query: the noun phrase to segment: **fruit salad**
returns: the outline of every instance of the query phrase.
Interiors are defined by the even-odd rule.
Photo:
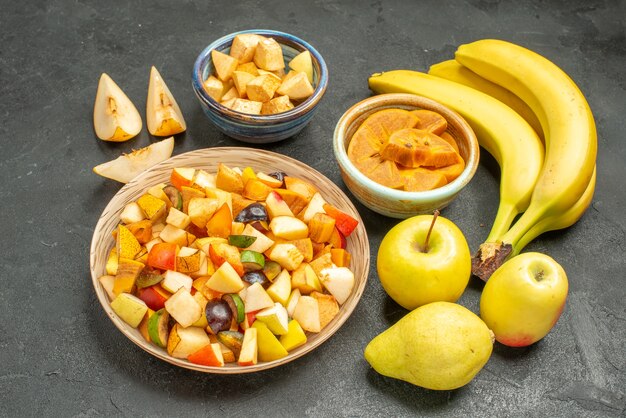
[[[247,167],[242,170],[219,163],[216,173],[188,167],[173,168],[168,184],[159,184],[149,188],[137,199],[125,205],[120,215],[120,223],[114,232],[115,246],[111,249],[106,265],[106,273],[99,280],[111,301],[111,308],[125,323],[137,328],[146,341],[167,350],[168,355],[201,365],[218,366],[233,363],[244,366],[280,359],[307,342],[307,334],[319,332],[332,321],[351,294],[355,284],[355,277],[350,268],[350,254],[346,247],[346,239],[358,225],[357,220],[326,201],[313,184],[282,172],[266,173]]]
[[[348,149],[348,156],[356,167],[369,178],[384,186],[412,192],[431,190],[445,185],[457,178],[465,169],[465,162],[460,155],[458,145],[453,136],[447,132],[447,120],[437,112],[424,109],[410,111],[397,108],[392,108],[375,112],[362,123],[352,137]]]
[[[288,62],[289,71],[285,73],[285,62],[281,45],[274,38],[248,33],[235,36],[228,54],[217,50],[210,52],[215,70],[204,82],[204,88],[211,97],[225,106],[239,112],[258,115],[268,115],[288,111],[312,95],[314,91],[313,66],[310,52],[305,50]]]

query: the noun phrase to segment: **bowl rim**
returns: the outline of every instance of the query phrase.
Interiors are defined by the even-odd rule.
[[[242,122],[258,125],[268,125],[285,122],[295,119],[311,111],[319,102],[327,89],[328,81],[328,68],[321,54],[311,44],[296,36],[280,31],[265,29],[248,29],[231,33],[216,40],[207,46],[197,57],[193,67],[192,76],[192,86],[197,98],[211,110],[229,118]],[[219,49],[228,44],[239,34],[257,34],[273,38],[279,42],[295,49],[308,50],[312,56],[313,66],[318,67],[318,83],[312,95],[304,101],[288,111],[270,115],[253,115],[235,111],[221,104],[208,95],[203,86],[203,71],[211,60],[211,50]]]
[[[107,204],[100,216],[94,230],[90,247],[90,270],[93,288],[104,311],[119,331],[136,345],[153,356],[179,367],[207,373],[222,374],[237,374],[258,372],[280,366],[295,360],[309,353],[321,345],[335,334],[351,316],[363,295],[370,274],[370,252],[369,241],[363,220],[351,200],[336,184],[321,173],[303,162],[279,153],[247,147],[216,147],[196,150],[174,156],[148,169],[123,186]],[[212,157],[216,159],[215,166],[221,157],[230,153],[238,153],[254,159],[263,156],[282,162],[287,161],[314,176],[326,180],[326,184],[341,201],[341,209],[346,211],[359,222],[354,232],[354,238],[347,236],[348,242],[352,239],[359,242],[366,256],[361,260],[363,275],[354,279],[358,280],[349,299],[340,308],[340,313],[345,308],[343,315],[336,318],[336,322],[328,324],[325,333],[317,333],[315,339],[310,346],[303,345],[280,359],[249,366],[234,365],[225,367],[207,366],[191,363],[184,359],[172,357],[163,349],[148,343],[141,337],[132,332],[133,328],[128,325],[112,311],[111,302],[98,279],[103,273],[96,270],[97,249],[102,240],[100,234],[109,219],[122,209],[114,206],[116,198],[135,193],[137,186],[144,190],[147,186],[146,182],[154,173],[183,164],[191,157]]]
[[[423,96],[406,93],[388,93],[371,96],[358,102],[345,111],[337,123],[333,135],[333,150],[338,163],[354,180],[385,199],[393,199],[402,201],[425,202],[450,198],[464,188],[474,176],[478,166],[480,150],[477,138],[469,123],[458,113],[446,106],[436,101]],[[469,156],[465,168],[459,177],[444,186],[432,190],[413,192],[389,188],[380,184],[369,178],[354,166],[348,157],[346,148],[348,139],[346,133],[350,125],[349,119],[355,116],[359,116],[368,111],[374,111],[373,104],[378,108],[384,106],[391,107],[395,104],[399,106],[412,106],[423,108],[423,104],[441,107],[446,110],[447,114],[454,122],[462,127],[464,132],[468,132],[470,141]]]

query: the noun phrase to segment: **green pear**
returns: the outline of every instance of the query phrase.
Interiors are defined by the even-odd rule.
[[[434,302],[417,308],[408,314],[391,327],[373,339],[365,349],[365,358],[376,371],[383,375],[406,381],[415,385],[434,390],[449,390],[458,388],[469,383],[488,361],[492,352],[494,338],[493,334],[482,320],[476,315],[460,305],[448,302]]]

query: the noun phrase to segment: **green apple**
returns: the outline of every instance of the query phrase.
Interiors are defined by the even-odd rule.
[[[541,253],[532,252],[519,255],[507,261],[494,272],[483,289],[480,302],[480,315],[489,328],[493,330],[497,341],[507,346],[518,347],[527,346],[543,338],[556,323],[564,307],[568,291],[568,281],[564,269],[552,258]]]
[[[288,331],[288,322],[289,322],[287,310],[281,303],[277,302],[272,307],[266,308],[256,313],[256,319],[264,322],[272,333],[276,335],[285,335]]]
[[[377,270],[382,286],[392,299],[405,308],[411,310],[428,303],[439,301],[454,302],[458,300],[466,288],[471,272],[471,260],[469,248],[463,233],[453,222],[440,216],[421,215],[404,220],[392,228],[384,237],[379,247],[377,259]]]

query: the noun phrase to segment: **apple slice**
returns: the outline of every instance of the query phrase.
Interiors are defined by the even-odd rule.
[[[256,316],[257,320],[264,322],[269,330],[276,335],[283,335],[287,333],[288,329],[288,314],[285,307],[277,301],[274,306],[266,308],[257,313]]]
[[[301,294],[300,290],[296,288],[297,289],[293,289],[287,301],[286,306],[286,307],[289,317],[293,317],[294,312]]]
[[[140,298],[128,293],[120,293],[111,303],[111,307],[116,314],[126,323],[135,328],[139,325],[148,309],[147,305]]]
[[[187,359],[191,362],[197,364],[208,366],[223,367],[224,365],[224,360],[221,348],[219,343],[212,343],[188,355]]]
[[[308,50],[299,54],[290,61],[288,65],[292,70],[302,72],[306,74],[308,79],[310,83],[313,83],[313,68],[311,56]]]
[[[186,288],[182,287],[165,302],[165,308],[170,315],[182,326],[186,328],[190,326],[202,316],[202,309],[195,299]]]
[[[105,290],[110,300],[111,300],[115,299],[116,295],[113,291],[114,287],[115,276],[111,275],[103,275],[98,279],[102,286]]]
[[[307,339],[306,335],[304,331],[300,325],[297,320],[291,320],[288,324],[288,329],[287,333],[281,336],[279,340],[281,344],[288,352],[306,343]]]
[[[346,267],[334,267],[328,268],[322,270],[319,278],[323,285],[335,298],[339,304],[343,304],[347,299],[349,297],[355,282],[354,275],[350,269]]]
[[[160,285],[166,290],[172,293],[177,292],[180,288],[184,288],[189,291],[191,291],[193,279],[187,275],[176,271],[167,270],[163,276],[163,280]]]
[[[239,275],[229,262],[224,262],[215,272],[206,283],[207,287],[215,291],[222,293],[236,293],[243,289],[244,285]]]
[[[156,68],[152,65],[150,76],[146,108],[146,118],[148,131],[155,136],[168,136],[177,134],[186,130],[186,124],[181,111],[176,101]]]
[[[102,140],[116,142],[120,142],[125,141],[135,136],[141,131],[142,125],[142,121],[139,113],[134,105],[126,95],[112,79],[104,72],[100,78],[94,105],[93,116],[94,127],[96,135]]]
[[[291,285],[291,278],[289,273],[287,270],[283,269],[274,280],[272,284],[267,288],[267,294],[276,302],[278,302],[287,307],[287,302],[291,293],[292,286]]]
[[[247,288],[244,300],[245,308],[245,312],[247,313],[256,311],[270,307],[274,306],[274,302],[270,297],[260,283],[256,282]]]
[[[253,365],[257,364],[258,349],[257,346],[257,328],[247,328],[245,331],[241,348],[240,354],[238,358],[238,365],[243,366]]]
[[[295,240],[308,237],[309,235],[309,228],[304,222],[297,218],[290,216],[281,215],[279,216],[273,217],[269,225],[270,229],[275,236],[289,240]]]
[[[281,195],[274,191],[271,191],[267,196],[265,200],[266,205],[266,209],[270,218],[273,219],[279,216],[286,216],[293,217],[294,215],[288,205],[282,197]]]
[[[316,192],[312,197],[307,206],[298,216],[301,219],[307,224],[313,217],[317,213],[326,213],[324,209],[324,205],[326,202],[320,193]]]
[[[169,335],[167,345],[167,353],[176,358],[186,358],[191,354],[208,345],[212,343],[211,342],[206,332],[202,328],[192,327],[185,328],[180,324],[175,324],[172,328]]]
[[[293,314],[293,319],[298,321],[298,322],[305,331],[314,332],[320,332],[321,328],[319,313],[319,307],[317,299],[310,296],[301,296],[298,301]]]
[[[139,174],[149,168],[169,158],[172,154],[174,146],[174,138],[171,137],[152,144],[148,146],[123,155],[114,160],[101,164],[93,168],[93,172],[101,176],[123,183],[127,183]]]
[[[288,355],[287,351],[280,343],[276,336],[271,331],[264,322],[258,320],[253,323],[252,328],[257,329],[258,357],[260,361],[273,361],[284,357]]]

